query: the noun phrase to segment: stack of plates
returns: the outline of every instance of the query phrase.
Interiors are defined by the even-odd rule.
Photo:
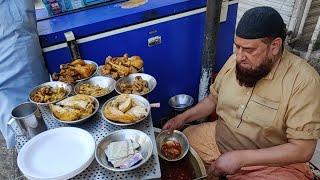
[[[18,167],[27,178],[40,180],[41,179],[68,179],[77,175],[89,166],[94,158],[95,146],[95,142],[91,134],[88,132],[79,128],[69,127],[63,127],[61,128],[53,129],[42,133],[29,140],[23,147],[19,153],[17,159]]]

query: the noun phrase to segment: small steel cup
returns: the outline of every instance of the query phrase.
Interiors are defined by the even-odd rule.
[[[9,127],[15,132],[17,136],[24,136],[28,139],[30,139],[40,133],[46,130],[48,130],[47,129],[40,111],[37,105],[33,103],[27,102],[25,102],[15,107],[11,112],[12,118],[8,123]],[[13,125],[16,124],[16,126]]]

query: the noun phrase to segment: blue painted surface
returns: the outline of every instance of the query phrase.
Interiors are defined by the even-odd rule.
[[[71,30],[73,31],[77,39],[80,38],[117,28],[134,24],[162,17],[179,13],[193,9],[206,6],[206,0],[150,0],[144,5],[130,9],[122,9],[119,4],[98,7],[74,13],[43,20],[38,21],[38,29],[41,46],[46,47],[60,43],[65,41],[64,32]],[[37,12],[38,19],[43,19],[46,14],[43,9]]]
[[[238,4],[232,4],[234,5],[229,5],[229,7],[227,17],[227,21],[224,22],[220,24],[220,28],[219,30],[217,42],[217,52],[216,57],[215,72],[221,71],[220,70],[229,57],[232,55],[233,51],[233,47],[235,30],[236,21]]]
[[[161,108],[152,110],[153,119],[155,124],[159,123],[160,118],[170,114],[170,110],[167,103],[170,97],[177,94],[184,93],[191,95],[196,100],[198,97],[198,93],[201,64],[201,58],[204,36],[205,13],[201,13],[195,15],[135,30],[108,37],[85,43],[79,44],[79,48],[83,59],[95,60],[98,64],[103,64],[106,56],[119,56],[125,53],[132,55],[139,55],[144,59],[145,63],[144,69],[146,73],[153,75],[157,79],[158,84],[155,90],[150,94],[149,98],[150,102],[161,102]],[[227,59],[232,53],[234,32],[234,28],[236,19],[237,4],[229,5],[228,17],[226,22],[221,23],[218,40],[217,55],[216,70],[220,70]],[[50,73],[59,71],[59,65],[63,63],[67,63],[70,59],[69,51],[66,47],[65,48],[50,52],[44,54]],[[151,47],[147,46],[147,39],[154,36],[162,36],[162,44]],[[154,32],[156,29],[156,33],[151,34],[148,32]],[[91,29],[95,29],[94,25]]]

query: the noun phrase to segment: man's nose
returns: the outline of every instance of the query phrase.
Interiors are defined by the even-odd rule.
[[[241,49],[240,47],[236,52],[236,60],[239,62],[245,60],[246,58]]]

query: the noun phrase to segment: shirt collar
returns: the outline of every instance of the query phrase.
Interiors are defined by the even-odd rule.
[[[277,61],[274,65],[271,70],[268,74],[268,75],[263,78],[263,79],[272,80],[276,71],[277,71],[279,65],[281,60],[285,58],[284,57],[287,55],[287,51],[288,50],[284,49],[282,55],[280,59],[278,60]]]

